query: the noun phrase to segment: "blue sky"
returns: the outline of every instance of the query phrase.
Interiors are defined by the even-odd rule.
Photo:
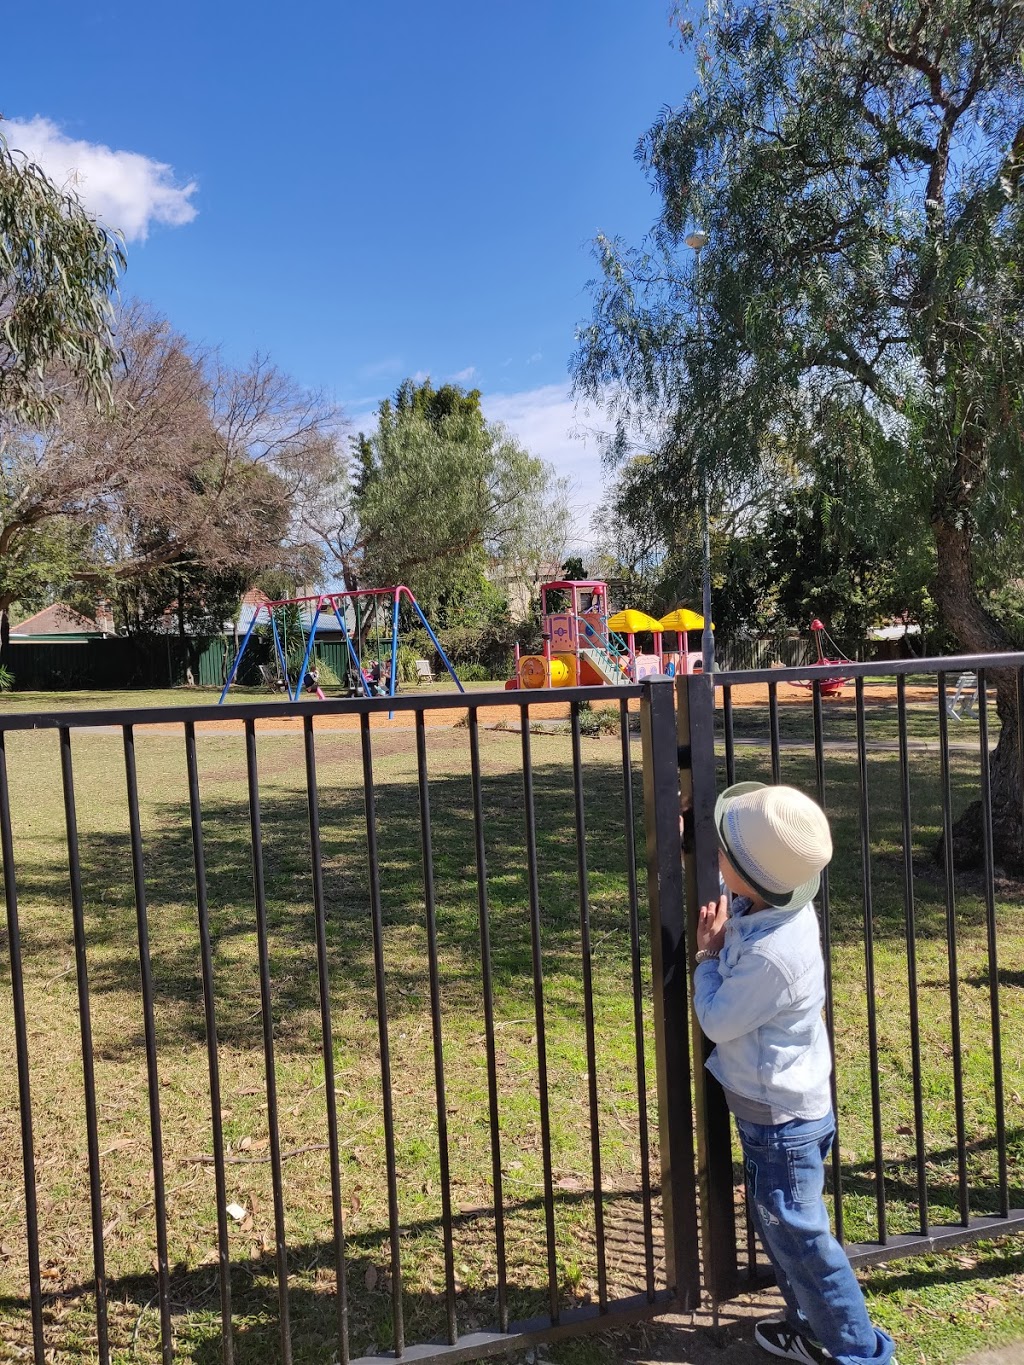
[[[682,103],[693,81],[688,61],[672,45],[668,0],[470,0],[255,3],[183,0],[173,5],[45,0],[5,14],[5,48],[25,55],[5,73],[1,103],[12,147],[28,143],[50,173],[61,180],[75,167],[82,196],[131,238],[124,291],[148,299],[184,332],[240,361],[258,347],[306,385],[326,388],[358,423],[406,374],[456,379],[483,389],[486,409],[575,480],[578,532],[601,488],[594,445],[569,438],[574,419],[566,381],[575,325],[589,313],[585,285],[593,270],[589,244],[598,230],[639,240],[657,209],[633,156],[636,141],[664,105]]]

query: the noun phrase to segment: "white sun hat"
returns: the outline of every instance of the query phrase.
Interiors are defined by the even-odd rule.
[[[781,909],[798,909],[811,900],[819,889],[821,872],[831,859],[833,851],[828,819],[815,801],[794,787],[742,781],[727,788],[716,801],[715,822],[720,845],[741,876],[769,905]]]

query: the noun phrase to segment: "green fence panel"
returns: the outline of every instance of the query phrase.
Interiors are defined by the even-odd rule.
[[[47,641],[11,642],[9,665],[18,691],[109,690],[176,687],[187,684],[189,670],[196,684],[214,687],[222,684],[225,655],[231,648],[222,638],[159,636],[85,640],[81,642]]]

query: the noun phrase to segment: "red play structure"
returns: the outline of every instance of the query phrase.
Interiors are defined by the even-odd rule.
[[[823,666],[847,664],[851,662],[842,652],[829,635],[820,619],[814,618],[810,627],[814,637],[817,655],[816,663]],[[849,680],[847,676],[835,675],[818,680],[822,697],[840,695]],[[793,685],[812,690],[815,682],[809,680],[795,681]],[[823,638],[838,657],[826,656],[823,645]]]

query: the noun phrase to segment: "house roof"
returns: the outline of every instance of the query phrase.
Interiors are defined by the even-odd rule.
[[[55,603],[43,609],[32,616],[12,627],[11,633],[12,637],[27,636],[39,636],[57,634],[103,634],[101,628],[96,621],[81,614],[63,603]]]

